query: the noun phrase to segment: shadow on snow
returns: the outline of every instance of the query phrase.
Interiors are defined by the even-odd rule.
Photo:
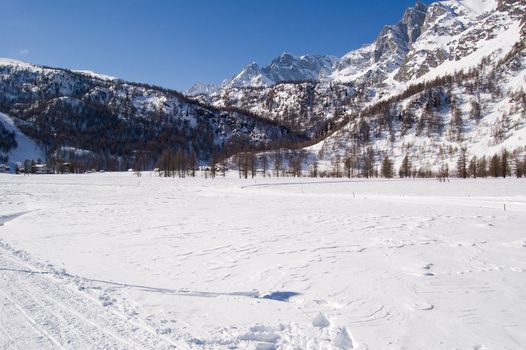
[[[125,288],[134,288],[149,292],[153,292],[178,295],[183,296],[204,297],[237,296],[259,299],[265,299],[283,302],[287,302],[290,300],[288,299],[301,294],[293,291],[276,291],[269,294],[261,295],[258,291],[240,292],[203,292],[184,289],[180,289],[160,288],[148,286],[122,283],[104,280],[81,277],[64,272],[56,272],[38,271],[23,269],[4,268],[0,266],[0,271],[5,271],[23,273],[34,275],[52,275],[85,281],[94,283],[98,283]]]

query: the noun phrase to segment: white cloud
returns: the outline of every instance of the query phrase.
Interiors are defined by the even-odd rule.
[[[19,51],[19,54],[24,55],[26,55],[30,53],[31,52],[27,49],[23,49]]]

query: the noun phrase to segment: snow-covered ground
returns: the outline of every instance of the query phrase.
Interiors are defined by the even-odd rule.
[[[94,348],[297,349],[520,349],[526,348],[526,188],[524,179],[453,180],[443,183],[433,180],[331,180],[282,178],[243,180],[232,177],[211,179],[195,178],[178,179],[108,173],[104,174],[31,176],[0,175],[0,349]]]

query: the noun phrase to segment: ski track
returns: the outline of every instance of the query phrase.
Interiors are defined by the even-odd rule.
[[[37,348],[42,349],[53,348],[83,348],[87,346],[99,349],[148,349],[189,348],[186,344],[163,338],[147,327],[114,310],[107,309],[94,299],[69,285],[70,281],[55,278],[53,273],[30,272],[36,270],[0,244],[0,295],[3,305],[2,315],[7,318],[2,323],[2,331],[7,335],[3,338],[6,343],[0,342],[0,348],[10,348],[12,343],[19,347],[18,342],[9,339],[16,338],[19,331],[13,332],[8,326],[13,323],[13,319],[26,319],[24,323],[40,336],[28,344],[22,344],[21,348]]]

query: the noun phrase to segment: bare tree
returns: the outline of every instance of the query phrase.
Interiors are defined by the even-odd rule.
[[[394,173],[393,168],[393,163],[389,158],[386,154],[383,160],[381,168],[381,173],[382,177],[387,178],[392,178]]]

